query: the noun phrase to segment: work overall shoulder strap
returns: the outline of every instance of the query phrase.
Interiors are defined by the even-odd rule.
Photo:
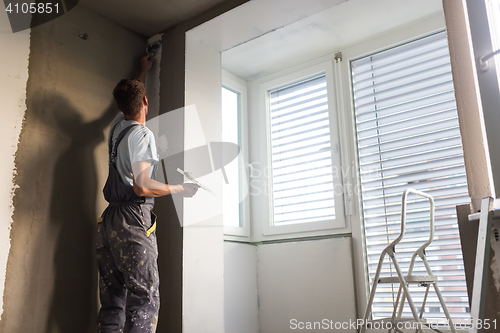
[[[112,140],[114,132],[117,126],[120,122],[120,121],[116,123],[115,123],[111,129],[110,130],[108,140],[108,156],[111,156],[113,146],[112,144]]]
[[[138,124],[133,124],[129,126],[122,130],[118,136],[114,145],[110,151],[110,163],[114,163],[116,160],[117,154],[117,150],[118,146],[123,138],[128,132],[128,131],[134,127],[140,125]],[[110,143],[112,139],[112,132],[110,132]],[[111,143],[110,144],[111,147]]]

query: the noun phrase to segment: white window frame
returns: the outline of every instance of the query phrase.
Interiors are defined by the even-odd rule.
[[[352,155],[353,162],[355,171],[349,174],[352,176],[351,180],[354,185],[355,190],[352,199],[352,205],[353,209],[351,218],[353,245],[353,256],[357,295],[358,314],[362,316],[365,310],[372,281],[369,281],[368,267],[365,242],[361,192],[358,185],[360,181],[357,146],[356,141],[355,118],[350,65],[351,61],[419,39],[445,29],[444,17],[438,16],[429,19],[370,40],[347,48],[342,50],[342,61],[340,65],[340,73],[343,91],[343,100],[346,101],[344,110],[346,125],[346,138],[350,141],[347,145],[350,147],[349,151]]]
[[[410,44],[417,41],[414,39],[412,39],[406,42],[400,43],[397,45],[389,47],[388,50],[392,50],[393,48],[397,48],[405,45]],[[431,261],[430,263],[432,267],[433,267],[434,272],[437,273],[438,270],[443,270],[439,267],[441,266],[432,266],[434,264]],[[446,38],[444,29],[440,29],[442,30],[435,32],[441,34],[441,38],[447,39]],[[435,33],[430,33],[432,34],[427,34],[424,36],[422,36],[424,40],[425,39],[431,37],[435,35]],[[445,292],[442,285],[440,287],[442,288],[443,296],[448,297],[450,297],[445,295]],[[454,318],[460,318],[463,313],[462,314],[458,313],[459,314],[455,313],[456,314],[456,317]],[[390,236],[390,240],[396,239],[395,238],[394,234],[393,236]],[[439,236],[435,236],[435,241],[438,241]],[[360,59],[360,58],[356,58],[357,59],[353,59],[354,61]],[[375,53],[370,53],[372,54],[376,54],[379,52],[373,52]],[[465,193],[467,193],[467,188],[465,188]],[[466,202],[470,202],[470,198],[466,199],[469,200]],[[430,307],[426,305],[426,309]],[[426,310],[428,316],[428,314],[429,310]],[[352,62],[353,61],[349,61],[350,65]],[[373,283],[370,283],[369,287],[371,287],[371,284]],[[452,316],[455,314],[451,312]],[[362,59],[367,57],[361,57],[361,58]],[[399,196],[399,202],[401,199],[400,198]],[[463,263],[462,266],[462,271],[463,269]],[[465,175],[463,177],[465,180]],[[438,309],[440,308],[438,304]],[[454,206],[452,209],[454,210]],[[378,260],[378,256],[377,259],[375,260]],[[458,251],[460,251],[459,248]],[[435,274],[438,275],[440,275],[439,274]],[[431,295],[433,295],[432,292]],[[460,204],[462,203],[457,203]],[[404,244],[403,247],[405,246]],[[439,259],[442,260],[444,259]],[[403,270],[404,272],[404,267]],[[465,285],[465,280],[464,283]]]
[[[248,124],[248,119],[247,108],[248,102],[247,85],[245,81],[230,73],[222,69],[222,87],[223,87],[239,94],[238,121],[239,143],[241,159],[240,158],[239,175],[240,198],[244,195],[244,188],[248,186],[247,182],[246,167],[248,159],[248,127],[245,125]],[[250,236],[250,223],[249,200],[249,195],[246,195],[240,204],[240,227],[224,226],[224,238],[227,240],[248,240]]]
[[[259,112],[265,113],[265,124],[258,124],[265,127],[266,135],[265,147],[259,147],[266,150],[266,160],[262,165],[271,166],[271,142],[269,97],[270,91],[325,73],[327,85],[328,108],[329,112],[331,145],[337,145],[339,153],[332,153],[332,166],[342,168],[340,154],[341,147],[339,135],[338,117],[332,61],[328,61],[269,80],[260,83],[258,96],[259,106]],[[262,237],[289,234],[300,234],[301,237],[305,236],[309,236],[308,232],[319,232],[322,234],[330,234],[340,230],[345,231],[346,226],[346,222],[344,214],[344,195],[335,195],[335,220],[300,223],[295,224],[278,226],[273,223],[274,214],[273,209],[272,187],[271,174],[268,178],[264,185],[264,193],[268,193],[267,198],[268,215],[266,220],[262,221],[261,227]],[[340,182],[334,183],[335,186],[339,184],[343,186],[341,179]],[[269,167],[269,173],[273,169]]]

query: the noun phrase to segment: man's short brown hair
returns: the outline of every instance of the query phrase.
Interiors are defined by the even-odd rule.
[[[146,90],[144,85],[141,81],[134,79],[122,79],[113,90],[113,95],[117,104],[119,109],[127,116],[134,116],[139,113],[143,106],[143,99],[146,94]]]

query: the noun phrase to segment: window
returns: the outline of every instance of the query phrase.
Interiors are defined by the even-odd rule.
[[[245,127],[241,125],[246,123],[246,85],[244,81],[223,70],[223,87],[221,88],[222,108],[222,141],[226,143],[232,143],[238,145],[240,149],[238,157],[232,160],[228,164],[224,166],[224,179],[222,199],[224,234],[232,236],[240,236],[249,237],[248,200],[247,194],[248,194],[245,171],[246,149],[245,151],[246,134]],[[229,147],[230,153],[225,155],[232,155],[233,147]]]
[[[468,311],[468,299],[456,216],[455,205],[470,202],[468,195],[446,35],[442,32],[372,55],[351,62],[351,68],[362,200],[369,275],[373,277],[382,249],[400,233],[401,195],[404,189],[410,187],[426,192],[435,198],[436,210],[436,229],[433,243],[427,249],[427,258],[435,275],[439,277],[438,284],[453,318],[470,318]],[[426,199],[409,197],[406,235],[398,246],[396,255],[403,271],[407,271],[411,254],[429,237],[428,204]],[[392,315],[393,303],[397,295],[398,285],[378,285],[372,313],[375,319]],[[426,306],[427,318],[445,318],[435,294],[431,291]],[[411,287],[410,291],[417,307],[423,298],[426,288]],[[382,276],[397,276],[389,261],[383,267]],[[415,275],[426,275],[424,266],[419,264],[414,270]],[[408,306],[404,315],[411,317]]]
[[[270,119],[272,164],[273,208],[275,225],[302,223],[335,219],[335,209],[329,122],[326,82],[325,74],[318,77],[299,82],[287,87],[277,89],[270,92]]]
[[[270,169],[268,172],[271,214],[269,226],[263,231],[268,234],[330,229],[344,227],[343,204],[343,196],[337,126],[332,79],[332,64],[325,64],[311,69],[299,72],[264,84],[268,127],[268,152]]]

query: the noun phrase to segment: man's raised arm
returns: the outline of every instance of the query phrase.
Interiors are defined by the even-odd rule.
[[[140,59],[140,70],[138,75],[136,79],[144,83],[145,83],[145,78],[147,73],[150,69],[152,66],[154,59],[150,54],[149,54]]]

